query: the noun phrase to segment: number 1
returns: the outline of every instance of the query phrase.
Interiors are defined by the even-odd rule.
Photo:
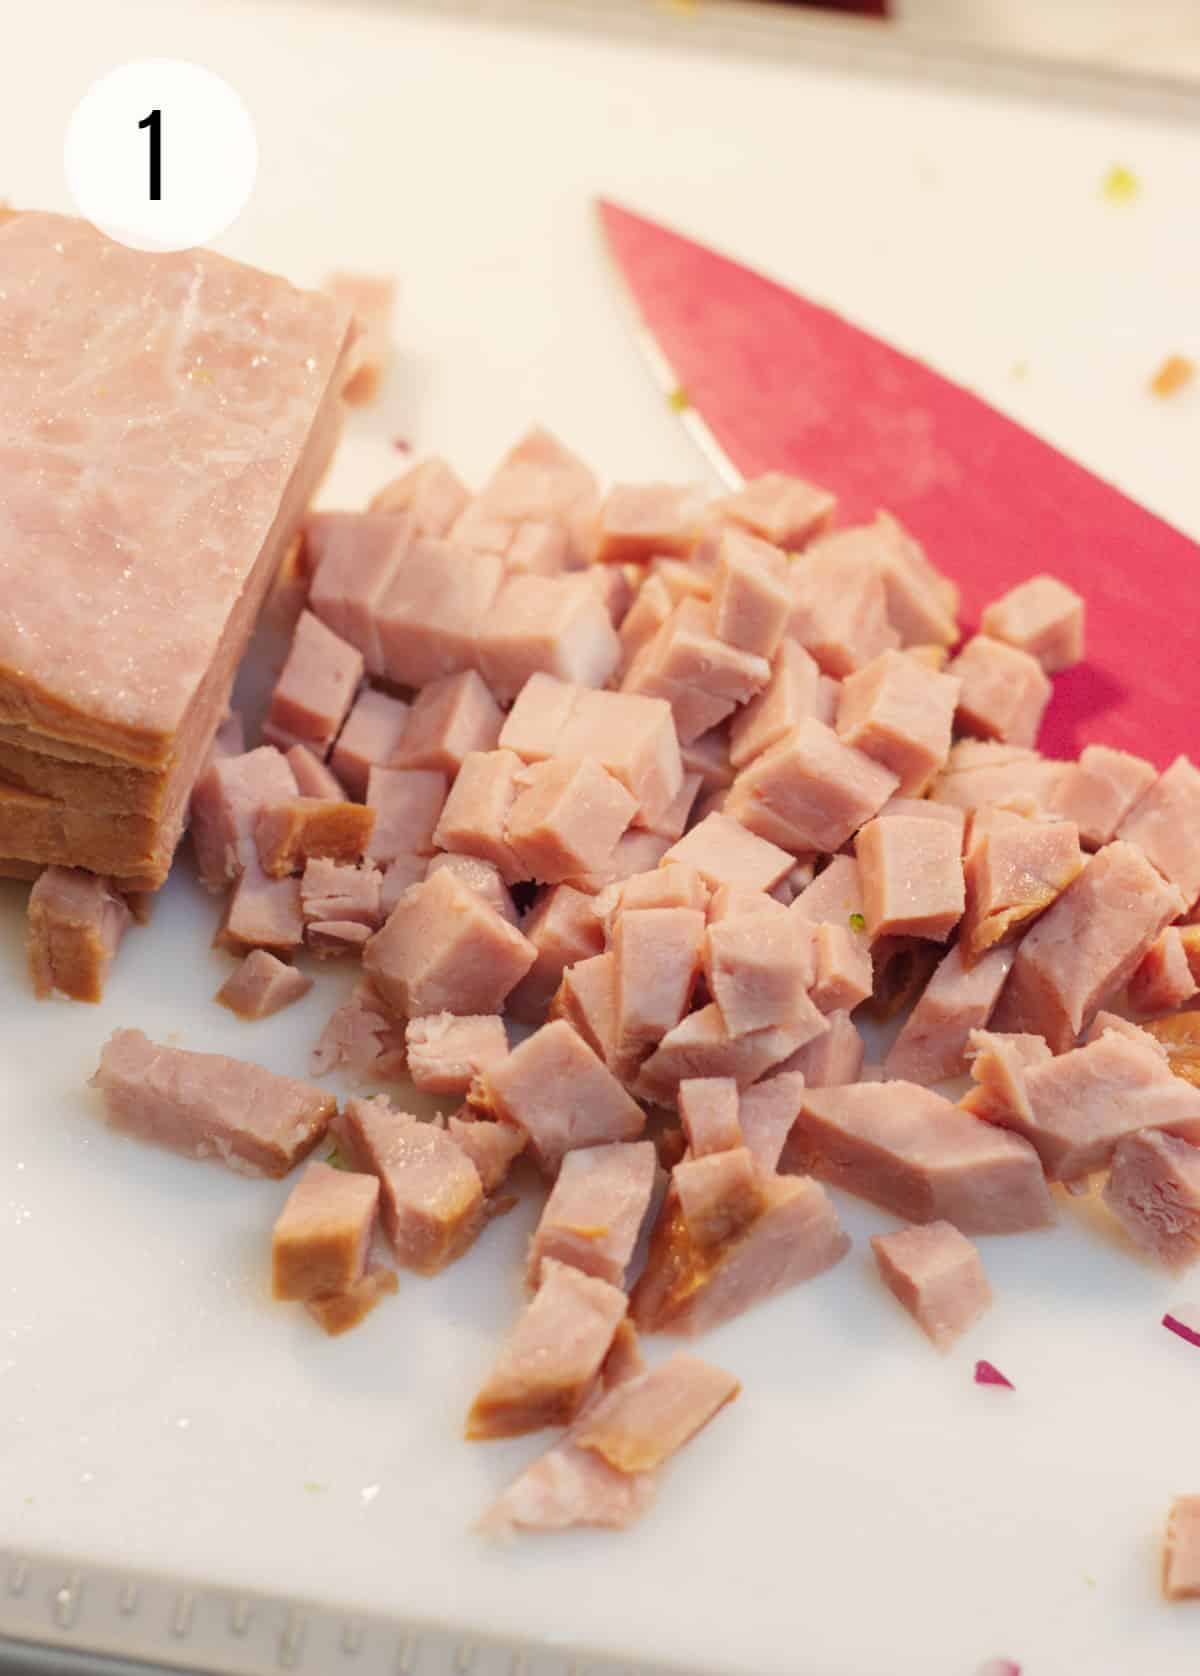
[[[138,125],[139,129],[148,129],[150,134],[149,147],[149,200],[161,200],[161,113],[159,109],[153,109]]]

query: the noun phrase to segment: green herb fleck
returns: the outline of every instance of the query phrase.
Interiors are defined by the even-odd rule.
[[[31,1495],[27,1495],[23,1498],[25,1507],[34,1505],[34,1497]]]
[[[1096,1587],[1096,1578],[1090,1574],[1084,1574],[1084,1580],[1087,1586],[1093,1589]]]
[[[304,1482],[304,1488],[306,1492],[315,1494],[324,1492],[327,1486],[319,1482],[310,1480]]]
[[[1105,198],[1111,203],[1128,203],[1136,199],[1140,191],[1140,184],[1136,175],[1124,165],[1114,164],[1109,170],[1104,178],[1102,190]]]
[[[350,1164],[341,1151],[339,1146],[335,1141],[327,1155],[325,1161],[329,1166],[337,1170],[350,1171]]]
[[[850,913],[849,920],[850,927],[855,931],[860,932],[866,929],[865,916],[859,912]]]
[[[682,413],[691,407],[691,400],[686,390],[681,386],[676,386],[667,397],[668,404],[676,413]]]
[[[1029,369],[1029,363],[1025,360],[1019,360],[1014,362],[1011,368],[1011,376],[1015,379],[1023,381],[1027,378]]]

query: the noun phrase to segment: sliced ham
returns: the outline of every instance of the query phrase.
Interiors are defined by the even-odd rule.
[[[351,796],[360,800],[366,799],[370,772],[373,767],[385,767],[392,764],[409,722],[410,707],[401,700],[374,689],[364,689],[357,697],[333,750],[331,762],[334,771]]]
[[[255,830],[261,809],[297,796],[297,783],[288,761],[274,746],[264,746],[245,754],[214,759],[198,780],[192,794],[190,828],[192,843],[201,880],[211,890],[220,890],[236,880],[257,857]]]
[[[657,1174],[654,1143],[642,1141],[594,1145],[567,1153],[529,1246],[527,1277],[532,1289],[540,1284],[545,1263],[568,1264],[617,1288],[622,1286],[651,1202]]]
[[[679,794],[660,816],[648,824],[645,816],[638,815],[639,828],[650,832],[671,842],[678,840],[689,826],[693,810],[700,795],[702,778],[699,773],[685,772]]]
[[[970,842],[964,864],[967,902],[959,941],[967,964],[971,964],[991,947],[1018,939],[1038,916],[1046,911],[1081,872],[1084,864],[1075,826],[1069,821],[1038,822],[1004,811],[990,811],[985,822],[978,817],[972,822]]]
[[[282,1177],[314,1148],[326,1131],[337,1107],[334,1098],[311,1084],[273,1074],[249,1062],[216,1054],[195,1052],[154,1044],[138,1029],[120,1029],[106,1043],[91,1084],[103,1093],[109,1123],[115,1128],[194,1158],[215,1157],[242,1174]]]
[[[792,866],[793,858],[787,851],[750,832],[736,820],[724,814],[716,813],[707,816],[664,854],[663,865],[677,863],[693,868],[713,890],[725,883],[767,891],[782,879]]]
[[[995,740],[1023,747],[1033,747],[1051,694],[1050,682],[1035,657],[1002,641],[980,633],[970,640],[948,667],[948,676],[957,678],[961,684],[956,716],[959,728],[984,740]]]
[[[527,1138],[524,1132],[510,1124],[485,1119],[454,1114],[448,1119],[447,1130],[451,1137],[474,1165],[480,1177],[484,1192],[488,1196],[495,1194],[506,1178],[512,1165],[525,1148]]]
[[[503,721],[503,713],[480,674],[470,668],[429,683],[416,694],[409,710],[406,725],[390,760],[391,767],[439,771],[452,783],[469,753],[494,751]]]
[[[854,843],[863,895],[867,934],[871,937],[906,935],[944,943],[960,919],[964,908],[964,872],[959,835],[952,825],[895,815],[873,819],[859,830]]]
[[[992,1300],[990,1287],[977,1249],[951,1222],[941,1220],[872,1238],[871,1244],[882,1281],[939,1350],[947,1349],[986,1311]]]
[[[719,1009],[727,1032],[734,1039],[754,1030],[786,1025],[808,1012],[807,992],[815,976],[814,943],[806,925],[787,913],[745,913],[707,925],[702,959],[709,993]]]
[[[294,777],[296,790],[300,796],[337,802],[345,799],[345,789],[335,774],[307,745],[296,744],[289,748],[284,754]]]
[[[1082,844],[1091,851],[1111,842],[1122,822],[1155,781],[1157,775],[1152,765],[1143,759],[1102,745],[1086,746],[1077,763],[1065,765],[1049,801],[1050,812],[1076,823]]]
[[[465,1095],[475,1078],[501,1062],[509,1052],[503,1021],[497,1015],[459,1016],[445,1012],[438,1015],[410,1018],[406,1031],[407,1070],[415,1086],[427,1093]]]
[[[285,749],[297,743],[307,745],[324,760],[350,709],[364,673],[364,656],[307,609],[299,617],[288,655],[274,689],[262,733],[269,742]]]
[[[620,649],[619,671],[622,675],[628,670],[640,650],[650,642],[671,615],[676,602],[662,577],[650,574],[642,583],[621,624],[618,634]]]
[[[432,456],[416,463],[377,493],[370,504],[370,511],[392,515],[407,514],[417,534],[438,537],[446,535],[469,501],[469,492],[448,463],[438,456]]]
[[[369,859],[381,866],[401,856],[432,854],[436,843],[435,835],[447,800],[447,783],[444,775],[431,771],[371,766],[368,772],[366,804],[374,813],[374,823],[364,852]]]
[[[269,878],[281,878],[302,870],[310,859],[325,859],[344,864],[358,863],[370,843],[376,819],[376,810],[357,803],[299,797],[261,809],[254,829],[260,864]]]
[[[1033,817],[1051,811],[1064,780],[1071,774],[1071,765],[1044,759],[1037,752],[988,740],[964,739],[952,747],[945,772],[937,778],[929,794],[931,801],[948,804],[966,811],[993,805]]]
[[[1013,1112],[1032,1124],[1033,1116],[1025,1085],[1025,1072],[1048,1061],[1053,1057],[1043,1037],[1029,1034],[1007,1034],[976,1029],[971,1031],[968,1042],[971,1073],[983,1101],[978,1109],[983,1116],[995,1105]]]
[[[1014,950],[1002,946],[986,953],[969,971],[964,964],[961,944],[956,944],[942,959],[884,1060],[886,1075],[928,1085],[959,1074],[964,1070],[969,1034],[988,1025],[1014,965]]]
[[[1084,601],[1075,591],[1054,577],[1044,574],[1030,577],[987,606],[981,616],[980,625],[984,634],[1018,648],[1036,659],[1047,674],[1054,674],[1081,661],[1084,651]]]
[[[811,851],[837,851],[869,819],[898,788],[897,776],[858,751],[842,743],[832,729],[810,717],[800,722],[787,737],[751,762],[736,778],[725,805],[726,815],[740,821],[748,830],[795,853]]]
[[[26,950],[32,986],[39,999],[56,992],[76,1000],[98,1004],[121,939],[133,919],[129,906],[107,880],[82,870],[52,866],[43,871],[30,892],[27,914]]]
[[[246,1020],[256,1020],[271,1016],[304,997],[313,988],[313,980],[292,966],[286,964],[264,949],[253,949],[243,957],[235,970],[217,992],[215,1000]]]
[[[741,917],[778,916],[788,910],[776,894],[791,878],[789,873],[770,895],[756,887],[733,884],[720,885],[713,893],[708,905],[707,918],[710,926],[716,926],[725,921]]]
[[[872,524],[833,531],[814,545],[812,556],[822,558],[835,582],[843,560],[850,573],[876,574],[882,583],[886,619],[904,647],[928,643],[947,647],[959,639],[955,618],[958,606],[958,589],[933,566],[916,540],[889,514],[881,511]]]
[[[1189,909],[1200,896],[1200,772],[1187,757],[1180,757],[1158,778],[1123,819],[1118,829],[1118,838],[1137,845],[1167,881],[1179,889]]]
[[[900,795],[911,797],[923,794],[947,760],[960,685],[955,677],[931,671],[903,652],[888,651],[842,681],[838,700],[836,730],[842,742],[859,750],[898,776]]]
[[[685,908],[706,912],[709,906],[710,892],[708,885],[695,869],[679,862],[664,861],[655,869],[628,878],[615,887],[613,905],[596,898],[596,911],[604,915],[609,931],[618,912],[654,908]]]
[[[272,1291],[277,1300],[304,1301],[349,1290],[364,1274],[379,1202],[379,1182],[374,1176],[335,1169],[322,1162],[310,1162],[289,1196],[275,1224],[272,1239]]]
[[[626,1474],[646,1473],[660,1467],[709,1423],[724,1406],[736,1398],[742,1386],[730,1373],[689,1355],[680,1352],[648,1372],[621,1382],[590,1407],[574,1439],[580,1448],[596,1451],[609,1465]]]
[[[383,865],[380,888],[379,911],[380,922],[384,924],[402,895],[413,885],[424,881],[435,867],[437,856],[429,857],[423,855],[401,854]],[[475,882],[470,879],[463,879],[471,888],[476,888]],[[508,917],[508,913],[497,904],[493,904]]]
[[[1135,1244],[1169,1268],[1180,1269],[1200,1259],[1200,1148],[1169,1134],[1146,1130],[1124,1137],[1114,1150],[1110,1174],[1104,1189],[1104,1201]]]
[[[561,526],[567,536],[567,564],[576,568],[589,556],[599,503],[598,483],[590,469],[549,431],[539,426],[526,433],[500,461],[495,471],[453,527],[452,534],[465,541],[470,539],[468,525],[491,528],[492,551],[509,553],[523,525],[532,523]]]
[[[611,774],[589,757],[574,761],[552,760],[528,766],[517,775],[515,794],[507,812],[503,837],[518,859],[524,876],[542,883],[560,882],[603,868],[611,859],[615,846],[636,813],[637,802],[627,789]]]
[[[597,895],[608,887],[656,867],[660,864],[670,847],[670,841],[652,832],[631,827],[618,841],[609,860],[601,870],[576,876],[569,881],[572,886],[587,894]]]

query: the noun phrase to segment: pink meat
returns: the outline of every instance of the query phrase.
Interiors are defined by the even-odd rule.
[[[772,472],[750,480],[738,491],[715,502],[711,509],[722,517],[747,529],[759,538],[791,553],[798,552],[829,523],[836,505],[836,499],[832,493],[802,479]]]
[[[1068,1049],[1106,1001],[1126,983],[1165,926],[1181,912],[1182,898],[1177,888],[1163,880],[1139,849],[1126,842],[1115,842],[1098,851],[1053,906],[1024,937],[1017,952],[1010,979],[995,1015],[997,1029],[1042,1034],[1056,1053]]]
[[[692,1156],[697,1159],[719,1152],[739,1147],[743,1144],[739,1115],[739,1096],[736,1082],[731,1079],[717,1078],[685,1079],[679,1086],[678,1096],[679,1114]]]
[[[712,623],[715,636],[740,650],[769,659],[773,658],[782,640],[790,617],[792,601],[787,579],[787,559],[777,547],[732,528],[720,538],[718,562],[712,598]]]
[[[1004,811],[981,811],[973,818],[965,863],[966,904],[960,940],[966,960],[972,961],[988,948],[1018,938],[1040,914],[1044,913],[1081,872],[1083,864],[1076,827],[1068,821],[1034,822]]]
[[[342,306],[352,312],[357,330],[353,345],[350,367],[343,389],[344,399],[351,405],[367,405],[375,400],[392,356],[391,326],[397,287],[392,277],[340,271],[327,276],[322,288]]]
[[[409,706],[400,700],[373,689],[366,689],[359,694],[333,750],[332,767],[351,796],[360,800],[366,799],[370,771],[374,766],[386,767],[394,762],[409,719]]]
[[[468,502],[469,492],[445,460],[436,455],[416,463],[377,493],[369,505],[371,513],[408,514],[417,534],[436,537],[445,536]]]
[[[991,1290],[977,1249],[951,1222],[941,1220],[872,1238],[871,1244],[883,1282],[939,1350],[949,1348],[991,1305]]]
[[[305,1303],[306,1311],[328,1336],[338,1336],[360,1324],[385,1296],[393,1295],[398,1289],[398,1280],[395,1271],[384,1263],[370,1263],[361,1278],[344,1291],[312,1298]]]
[[[855,843],[868,934],[872,939],[885,935],[909,935],[943,943],[961,918],[964,907],[964,875],[959,834],[948,824],[901,816],[874,819],[858,832]]]
[[[32,986],[39,999],[57,991],[76,1000],[99,1003],[116,951],[132,917],[129,906],[104,878],[76,869],[48,866],[34,883],[28,902],[26,950]]]
[[[695,488],[664,483],[614,484],[601,505],[593,557],[599,563],[622,563],[644,561],[659,555],[687,556],[696,544],[704,508],[704,496]]]
[[[713,891],[708,907],[707,914],[709,926],[716,926],[725,921],[741,917],[777,917],[787,911],[787,906],[773,893],[782,889],[790,877],[790,872],[769,895],[761,889],[737,884],[722,884]]]
[[[765,687],[771,674],[767,659],[744,651],[717,638],[713,606],[707,601],[685,597],[651,640],[637,653],[621,680],[623,693],[664,700],[671,706],[677,737],[685,744],[708,732]]]
[[[756,1159],[747,1147],[739,1146],[702,1157],[685,1157],[673,1170],[672,1181],[692,1245],[701,1251],[713,1249],[737,1237],[753,1223],[764,1207],[763,1189]]]
[[[1048,1062],[1053,1055],[1042,1037],[1028,1034],[1007,1034],[976,1029],[971,1031],[968,1041],[968,1054],[972,1076],[983,1099],[982,1115],[986,1115],[995,1104],[1013,1112],[1032,1124],[1033,1118],[1025,1083],[1025,1073],[1036,1066]]]
[[[855,857],[848,855],[834,855],[824,869],[792,902],[790,912],[811,924],[828,923],[847,926],[866,936],[865,908],[859,867]]]
[[[383,866],[380,893],[380,921],[384,924],[399,899],[411,885],[422,882],[433,869],[438,858],[405,854],[395,858]],[[475,889],[475,881],[467,880],[471,885]]]
[[[446,1011],[462,1016],[502,1012],[508,995],[533,964],[537,952],[522,934],[453,874],[442,871],[404,892],[384,926],[365,947],[362,965],[386,1002],[398,1013],[412,1019]]]
[[[880,512],[872,525],[833,531],[815,544],[811,556],[820,556],[836,574],[834,561],[845,561],[849,567],[877,573],[883,585],[886,619],[904,647],[928,644],[947,646],[957,642],[958,630],[954,619],[958,608],[958,589],[933,566],[918,543],[887,512]]]
[[[244,717],[238,711],[230,710],[218,726],[214,735],[211,749],[214,756],[233,756],[245,754],[246,748]]]
[[[366,671],[374,677],[385,673],[377,620],[378,610],[414,539],[415,531],[411,518],[347,512],[325,512],[312,515],[305,526],[305,558],[312,575],[308,601],[309,609],[336,635],[362,654]]]
[[[960,945],[955,945],[942,959],[884,1061],[886,1076],[928,1085],[960,1074],[965,1069],[965,1056],[970,1033],[988,1025],[1014,964],[1014,950],[1004,947],[991,950],[969,970],[965,967]],[[1009,1028],[997,1022],[997,1029]]]
[[[965,811],[950,804],[938,803],[926,798],[907,798],[896,794],[879,811],[879,818],[888,818],[894,816],[944,822],[956,832],[961,849],[967,817]]]
[[[1130,980],[1128,992],[1129,1004],[1134,1011],[1144,1014],[1164,1013],[1175,1010],[1197,994],[1198,986],[1189,962],[1187,950],[1179,926],[1169,926],[1159,937],[1141,961]]]
[[[215,1000],[245,1020],[255,1020],[271,1016],[305,996],[313,988],[313,980],[264,949],[254,949],[244,956],[235,970],[217,992]]]
[[[836,730],[840,738],[897,775],[901,795],[918,796],[926,790],[946,762],[950,750],[953,721],[961,687],[955,677],[931,671],[906,654],[889,650],[842,681],[838,701]]]
[[[1200,896],[1200,771],[1185,757],[1178,757],[1125,816],[1118,830],[1118,838],[1138,846],[1168,882],[1179,888],[1189,909]]]
[[[541,1023],[567,968],[602,952],[605,938],[595,905],[596,899],[566,885],[555,885],[544,891],[522,919],[521,931],[535,949],[534,965],[509,996],[509,1011],[520,1021],[532,1024]]]
[[[985,608],[980,619],[981,630],[984,634],[1018,648],[1036,659],[1047,674],[1054,674],[1081,661],[1084,653],[1084,601],[1075,591],[1054,577],[1044,574],[1030,577]]]
[[[681,748],[681,760],[685,774],[699,774],[703,791],[726,787],[732,783],[733,771],[730,762],[730,737],[726,729],[716,729]]]
[[[269,877],[280,878],[302,870],[309,859],[327,859],[350,865],[359,863],[375,827],[375,810],[341,799],[333,802],[299,797],[261,809],[254,831],[260,864]]]
[[[399,1264],[424,1274],[434,1274],[464,1253],[484,1225],[483,1187],[475,1166],[444,1129],[394,1109],[385,1100],[350,1098],[337,1121],[336,1131],[355,1165],[376,1175],[380,1182],[380,1205],[383,1227]]]
[[[821,676],[818,666],[809,653],[794,640],[785,640],[774,657],[771,677],[765,688],[734,716],[729,729],[728,762],[740,769],[787,736],[804,717],[817,716]]]
[[[754,1030],[786,1025],[808,1013],[807,993],[815,975],[814,946],[806,925],[785,912],[754,912],[723,919],[707,927],[703,952],[704,972],[710,995],[720,1010],[727,1033],[734,1039]]]
[[[525,1148],[526,1138],[524,1132],[509,1124],[483,1119],[471,1119],[456,1114],[450,1117],[447,1124],[448,1133],[477,1169],[486,1195],[492,1196],[504,1182],[513,1163]]]
[[[518,859],[524,876],[540,882],[559,882],[604,868],[637,810],[637,801],[621,783],[591,758],[574,760],[553,760],[527,766],[516,777],[515,794],[505,817],[504,839]]]
[[[407,550],[377,610],[376,617],[385,675],[398,685],[419,687],[459,670],[475,667],[478,641],[502,580],[503,562],[497,555],[475,552],[450,540],[418,536]]]
[[[511,894],[493,863],[471,856],[452,853],[438,853],[430,858],[419,876],[408,882],[418,882],[419,877],[428,878],[441,871],[452,873],[513,926],[518,925],[518,914]]]
[[[607,1141],[636,1139],[644,1129],[645,1114],[581,1037],[564,1020],[555,1020],[536,1031],[482,1079],[487,1104],[501,1119],[518,1124],[529,1133],[532,1153],[544,1173],[553,1177],[566,1154],[578,1147],[590,1147]]]
[[[967,1233],[1019,1232],[1047,1225],[1053,1219],[1051,1202],[1036,1151],[1022,1138],[971,1116],[928,1089],[908,1082],[890,1081],[805,1091],[793,1134],[796,1150],[822,1178],[911,1222],[926,1223],[945,1218]]]
[[[779,1072],[741,1092],[740,1097],[740,1124],[745,1143],[762,1175],[771,1175],[777,1170],[783,1151],[800,1108],[805,1082],[803,1075],[797,1072]]]
[[[570,568],[570,543],[567,530],[559,524],[532,521],[518,526],[513,533],[505,554],[508,575],[527,574],[543,577],[555,576]],[[620,582],[625,579],[618,573],[615,579]],[[586,575],[591,581],[592,571]]]
[[[213,944],[239,954],[254,948],[262,948],[281,954],[289,953],[302,945],[304,929],[301,907],[301,883],[297,877],[268,878],[255,859],[242,873],[226,906],[225,915]]]
[[[612,885],[657,867],[670,847],[669,841],[653,833],[631,827],[618,841],[608,863],[601,870],[576,876],[569,882],[580,891],[595,896]]]
[[[980,738],[1033,747],[1051,691],[1049,680],[1034,656],[981,633],[970,640],[948,667],[948,675],[962,682],[956,717],[959,728]]]
[[[621,646],[604,603],[585,577],[511,574],[502,585],[482,625],[477,647],[478,666],[489,688],[501,702],[511,701],[533,673],[541,672],[584,687],[603,687],[617,668]]]
[[[744,825],[724,814],[710,814],[666,851],[662,862],[683,864],[692,868],[714,889],[723,884],[733,884],[766,891],[779,882],[790,869],[794,858],[785,850],[748,831]]]
[[[593,1387],[627,1309],[627,1298],[618,1288],[561,1263],[547,1260],[542,1266],[541,1284],[508,1337],[472,1404],[466,1423],[466,1436],[472,1440],[519,1436],[552,1425],[571,1424]]]
[[[568,1264],[617,1288],[622,1286],[651,1203],[657,1172],[654,1144],[650,1141],[594,1145],[567,1153],[530,1243],[527,1276],[531,1289],[539,1287],[546,1263]]]
[[[888,621],[886,584],[875,556],[851,551],[842,531],[817,540],[791,571],[793,608],[787,633],[810,652],[824,673],[840,679],[873,661],[879,654],[899,644],[899,637]]]
[[[1036,752],[990,740],[963,739],[952,747],[945,772],[937,780],[929,793],[931,800],[968,810],[994,805],[1033,817],[1050,811],[1066,778],[1072,771],[1072,765],[1042,759]]]
[[[689,1006],[700,967],[705,934],[705,916],[693,908],[627,910],[617,917],[612,946],[615,959],[615,1033],[612,1058],[614,1072],[625,1081],[632,1077],[643,1059],[682,1020]]]
[[[507,886],[528,876],[505,836],[510,809],[518,791],[517,777],[522,761],[512,750],[500,749],[490,752],[469,752],[451,788],[433,834],[433,842],[444,850],[478,857],[493,862]]]
[[[638,909],[675,907],[693,909],[704,913],[708,909],[710,896],[709,887],[693,867],[674,861],[664,861],[655,869],[632,876],[609,889],[615,893],[612,906],[597,899],[597,911],[606,915],[606,925],[609,930],[616,913]]]
[[[301,908],[305,924],[333,921],[354,921],[375,930],[382,922],[380,871],[374,865],[352,866],[317,857],[307,862],[301,880]]]
[[[1049,811],[1076,824],[1081,841],[1087,849],[1096,849],[1111,842],[1122,822],[1158,777],[1151,764],[1143,759],[1100,745],[1088,745],[1083,751],[1078,762],[1066,765],[1049,801]]]
[[[872,818],[897,788],[897,777],[858,751],[843,744],[831,729],[812,718],[805,718],[786,738],[757,758],[738,774],[726,803],[726,813],[758,835],[796,853],[839,850],[860,826]]]
[[[332,1014],[310,1056],[310,1071],[316,1077],[341,1067],[355,1082],[390,1081],[404,1074],[406,1062],[403,1025],[398,1023],[368,979],[361,979],[345,1002]]]
[[[714,1002],[687,1016],[663,1039],[641,1068],[636,1086],[640,1096],[669,1108],[675,1104],[680,1081],[697,1077],[731,1077],[744,1089],[829,1028],[824,1017],[815,1011],[786,1026],[755,1031],[736,1039],[730,1037]]]
[[[842,1009],[827,1014],[827,1031],[799,1049],[778,1067],[778,1074],[797,1073],[802,1075],[807,1086],[814,1088],[849,1085],[859,1080],[865,1058],[865,1044],[849,1013]]]
[[[1200,1598],[1200,1496],[1179,1496],[1172,1501],[1168,1520],[1163,1557],[1163,1593],[1168,1601]]]
[[[1111,1171],[1104,1190],[1104,1200],[1132,1241],[1160,1262],[1174,1270],[1190,1265],[1200,1256],[1200,1148],[1170,1134],[1146,1130],[1123,1138],[1114,1150]]]
[[[454,535],[469,521],[490,525],[501,544],[496,550],[507,552],[522,525],[532,522],[560,525],[568,536],[568,563],[578,568],[588,557],[599,500],[597,481],[587,466],[544,427],[535,427],[510,449],[453,530]]]
[[[297,792],[301,797],[322,799],[328,801],[341,801],[346,797],[346,791],[342,783],[328,766],[316,756],[308,746],[297,744],[288,749],[285,756],[293,775]]]
[[[243,755],[215,758],[197,781],[192,794],[190,826],[193,847],[202,882],[211,890],[219,890],[238,879],[247,866],[257,861],[255,830],[261,809],[297,795],[297,784],[290,765],[274,746],[264,746]]]
[[[629,669],[639,651],[650,642],[671,615],[676,602],[665,581],[659,576],[651,574],[643,581],[622,621],[618,635],[620,654],[618,669],[623,674]],[[602,574],[614,574],[606,568]]]
[[[627,1474],[647,1473],[664,1464],[740,1393],[740,1382],[728,1372],[681,1352],[648,1372],[617,1385],[590,1407],[575,1437],[579,1447],[597,1452],[610,1466]]]
[[[673,842],[679,839],[689,826],[693,809],[701,792],[702,778],[698,773],[686,772],[679,793],[670,805],[651,823],[646,823],[644,817],[638,816],[638,827]]]
[[[433,770],[444,774],[451,783],[470,753],[495,750],[504,716],[491,691],[477,672],[470,669],[433,681],[416,694],[408,715],[407,725],[389,762],[392,767]]]
[[[873,993],[873,966],[871,954],[863,936],[847,925],[827,922],[816,926],[814,941],[815,973],[810,992],[811,1001],[823,1013],[850,1012]]]
[[[435,836],[447,799],[446,776],[432,771],[399,769],[373,766],[369,768],[366,798],[367,806],[375,811],[374,827],[365,852],[368,858],[378,864],[384,864],[404,855],[431,855],[435,847]]]
[[[596,1055],[613,1069],[616,1035],[616,958],[611,952],[576,961],[564,969],[559,986],[548,1009],[549,1018],[562,1018],[574,1028]]]
[[[851,1243],[840,1227],[835,1207],[823,1187],[811,1178],[771,1177],[762,1182],[764,1208],[748,1229],[715,1250],[701,1250],[692,1242],[677,1195],[669,1191],[652,1236],[646,1267],[631,1297],[631,1312],[641,1330],[659,1330],[691,1336],[715,1327],[788,1288],[824,1272],[843,1258]]]
[[[444,1012],[438,1015],[410,1018],[406,1031],[406,1050],[409,1075],[415,1086],[427,1093],[465,1095],[476,1077],[501,1062],[508,1054],[508,1044],[502,1019],[496,1015],[460,1016]]]
[[[285,664],[276,683],[263,729],[264,739],[285,749],[298,742],[310,746],[323,760],[342,726],[363,677],[364,661],[361,652],[334,633],[309,610],[299,617]]]
[[[272,1293],[280,1301],[304,1301],[349,1291],[364,1275],[378,1206],[379,1182],[373,1177],[335,1169],[324,1163],[313,1160],[293,1188],[274,1226],[272,1240]]]
[[[275,1075],[254,1064],[216,1054],[193,1052],[154,1044],[138,1029],[119,1029],[108,1039],[90,1084],[102,1092],[111,1126],[193,1158],[215,1157],[242,1174],[282,1177],[314,1148],[326,1132],[337,1105],[333,1097],[307,1083]]]
[[[370,928],[359,921],[349,920],[312,921],[306,928],[306,944],[310,952],[320,959],[360,956],[372,933]]]

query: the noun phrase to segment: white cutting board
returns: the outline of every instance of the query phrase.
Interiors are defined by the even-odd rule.
[[[1159,1532],[1172,1493],[1200,1491],[1200,1356],[1157,1326],[1174,1286],[1119,1247],[1081,1206],[1065,1202],[1054,1232],[982,1242],[996,1307],[951,1356],[935,1355],[875,1281],[865,1239],[889,1220],[845,1200],[855,1250],[836,1272],[711,1335],[701,1349],[742,1376],[744,1395],[674,1466],[655,1509],[636,1531],[484,1546],[467,1527],[543,1440],[468,1447],[459,1436],[464,1407],[519,1304],[519,1258],[532,1206],[495,1225],[468,1259],[432,1283],[408,1276],[363,1328],[336,1342],[266,1296],[269,1226],[286,1193],[109,1137],[84,1086],[108,1031],[123,1024],[295,1073],[346,979],[323,970],[316,994],[275,1021],[245,1026],[211,1003],[227,963],[207,948],[217,913],[180,864],[151,927],[130,936],[103,1007],[31,1001],[21,961],[23,890],[0,889],[0,1541],[0,1631],[168,1648],[176,1660],[260,1669],[224,1624],[200,1645],[187,1595],[118,1617],[88,1565],[152,1568],[192,1581],[575,1649],[612,1654],[626,1670],[662,1663],[734,1676],[970,1676],[986,1657],[1011,1655],[1029,1676],[1194,1676],[1200,1656],[1200,1607],[1166,1607],[1156,1593]],[[450,22],[386,8],[64,6],[31,7],[0,113],[5,192],[17,203],[66,207],[57,158],[66,115],[91,77],[148,52],[193,57],[230,76],[254,111],[263,159],[256,195],[225,248],[306,281],[335,264],[393,271],[403,280],[402,363],[384,405],[354,420],[330,496],[355,505],[397,465],[393,436],[445,451],[474,479],[532,419],[549,422],[610,477],[701,476],[697,459],[643,374],[589,224],[588,195],[601,189],[693,231],[844,309],[997,400],[1198,533],[1200,398],[1154,404],[1142,383],[1166,352],[1200,352],[1199,129],[840,72],[692,50],[704,21],[665,13],[662,48]],[[518,1670],[505,1653],[478,1659],[375,1629],[373,1670]],[[308,1670],[365,1669],[365,1654],[343,1660],[310,1610],[306,1639],[263,1654]],[[1126,209],[1103,202],[1097,184],[1114,159],[1136,168],[1145,192]],[[973,1386],[977,1355],[1008,1372],[1015,1394]],[[79,1575],[57,1614],[47,1583]],[[568,1667],[533,1658],[529,1676]]]

